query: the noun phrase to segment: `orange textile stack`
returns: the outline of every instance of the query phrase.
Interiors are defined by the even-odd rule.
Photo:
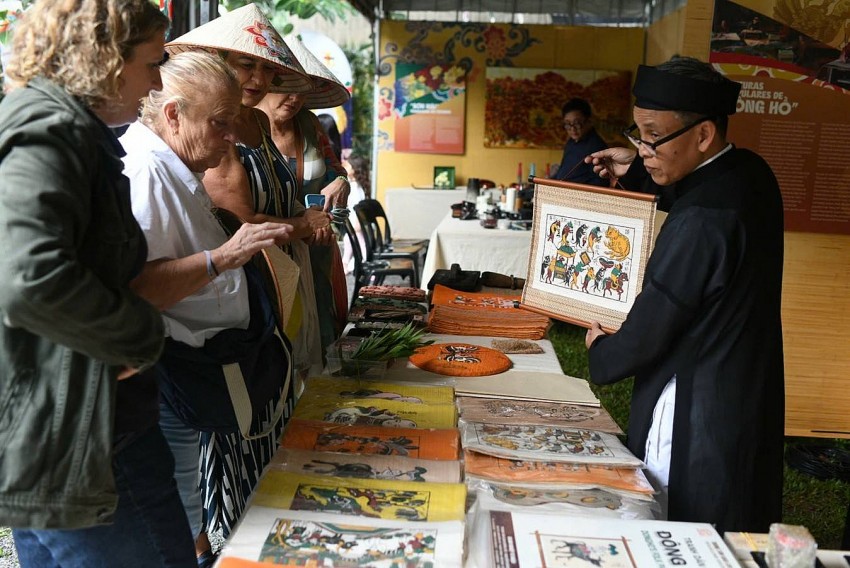
[[[430,332],[461,335],[506,337],[528,339],[543,339],[551,322],[548,317],[524,310],[519,308],[519,298],[508,291],[479,293],[457,291],[437,284],[434,289],[432,299],[433,308],[429,320]]]

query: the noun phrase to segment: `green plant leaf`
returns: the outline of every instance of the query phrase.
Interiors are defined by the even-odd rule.
[[[413,323],[408,323],[404,327],[397,329],[376,331],[372,333],[358,345],[357,349],[351,354],[351,359],[368,360],[386,360],[410,355],[419,347],[432,344],[434,340],[423,340],[426,330],[418,328]]]

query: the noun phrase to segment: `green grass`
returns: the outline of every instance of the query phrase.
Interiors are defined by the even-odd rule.
[[[807,526],[821,549],[840,549],[847,507],[850,500],[850,484],[835,480],[820,480],[792,469],[786,466],[784,480],[783,523]],[[588,379],[587,351],[584,343],[585,329],[556,321],[549,335],[564,372],[571,376]],[[630,379],[613,385],[601,387],[591,384],[591,388],[605,408],[625,431],[628,420],[632,381]],[[809,443],[827,443],[827,440],[802,440]]]
[[[5,538],[11,535],[11,529],[4,527],[0,527],[0,538]],[[0,558],[6,557],[11,552],[5,550],[1,544],[0,546]]]

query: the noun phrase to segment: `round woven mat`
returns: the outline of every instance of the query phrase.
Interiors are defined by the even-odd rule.
[[[485,376],[500,373],[509,369],[512,364],[510,359],[502,353],[494,349],[470,344],[455,342],[435,344],[420,348],[409,358],[411,363],[424,370],[448,376]]]

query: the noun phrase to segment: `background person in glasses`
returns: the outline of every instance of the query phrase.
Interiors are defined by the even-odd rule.
[[[618,148],[595,153],[591,159],[599,173],[618,176],[625,187],[664,194],[670,211],[648,262],[642,289],[620,331],[606,336],[595,322],[587,333],[591,381],[604,385],[635,375],[628,435],[629,448],[646,462],[650,477],[667,501],[670,520],[714,522],[719,530],[767,532],[770,523],[780,521],[783,466],[784,381],[780,305],[783,258],[783,213],[779,186],[769,166],[760,156],[727,143],[725,136],[728,115],[734,114],[740,86],[717,73],[712,67],[692,58],[676,58],[656,67],[640,66],[635,83],[634,127],[629,134],[638,151]]]
[[[563,126],[568,136],[561,162],[554,179],[578,183],[602,186],[608,186],[608,181],[594,173],[593,165],[584,162],[585,157],[595,152],[608,148],[607,143],[601,138],[593,127],[591,108],[586,100],[578,98],[572,98],[562,108],[562,114]]]

